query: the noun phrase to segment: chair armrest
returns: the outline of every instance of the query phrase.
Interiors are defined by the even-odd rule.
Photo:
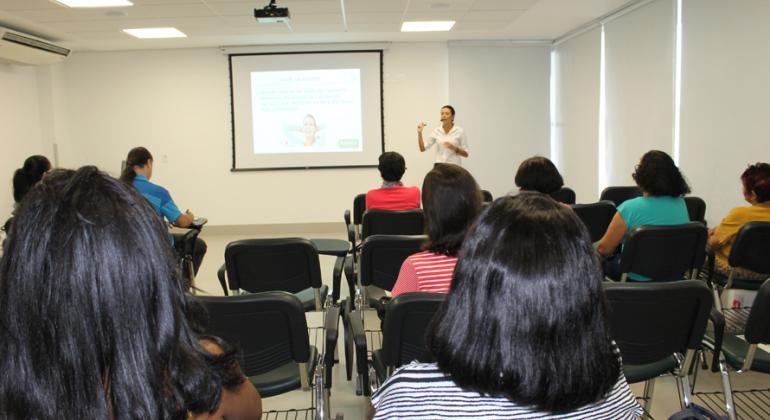
[[[341,278],[342,274],[345,264],[346,257],[342,257],[338,257],[336,258],[333,270],[333,281],[332,285],[333,289],[332,294],[332,299],[335,304],[339,299],[341,291]]]
[[[715,265],[715,252],[713,248],[707,245],[707,264],[708,270],[707,283],[709,287],[713,289],[715,286],[713,282]]]
[[[348,241],[351,242],[353,252],[355,252],[356,248],[356,239],[355,226],[351,224],[347,225],[347,229]]]
[[[226,281],[226,268],[225,264],[221,264],[223,265],[218,269],[217,274],[218,279],[221,286],[223,290],[225,296],[229,296],[229,294]]]
[[[335,352],[337,345],[339,330],[340,307],[333,305],[328,307],[325,315],[324,328],[325,334],[324,357],[322,362],[324,366],[324,387],[330,389],[332,385],[332,370],[334,363]]]
[[[725,326],[725,319],[723,314],[717,309],[712,307],[710,314],[709,319],[713,324],[714,328],[714,345],[712,363],[711,368],[712,372],[719,372],[719,358],[723,341]]]
[[[355,310],[348,315],[348,325],[351,331],[355,348],[356,367],[361,383],[362,391],[364,396],[371,396],[371,391],[369,384],[369,379],[368,358],[366,337],[362,321],[362,315],[359,310]]]
[[[346,226],[349,227],[351,224],[351,211],[348,209],[347,208],[344,212],[344,218]]]

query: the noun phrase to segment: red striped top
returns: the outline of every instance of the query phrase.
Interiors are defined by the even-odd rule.
[[[428,251],[424,251],[409,256],[402,264],[399,274],[392,291],[392,296],[396,296],[403,293],[412,292],[422,292],[447,293],[450,287],[453,273],[457,261],[457,257],[438,254]]]

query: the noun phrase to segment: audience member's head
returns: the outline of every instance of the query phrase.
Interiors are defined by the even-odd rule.
[[[378,170],[379,170],[383,180],[389,182],[397,182],[401,180],[406,168],[405,161],[402,155],[396,152],[384,152],[379,158]]]
[[[466,170],[460,166],[451,164],[436,164],[432,170],[425,176],[422,188],[422,199],[425,217],[425,222],[428,239],[425,249],[432,252],[454,256],[459,250],[468,229],[475,220],[481,209],[482,198],[480,190],[473,176]]]
[[[690,192],[690,189],[685,179],[671,157],[663,151],[653,150],[644,154],[636,168],[632,176],[640,188],[646,193],[652,196],[665,196],[680,197]]]
[[[15,171],[13,178],[13,194],[15,203],[19,203],[29,190],[42,179],[45,174],[51,170],[51,163],[45,156],[39,155],[34,155],[27,158],[24,162],[23,166]]]
[[[120,178],[123,182],[132,183],[136,176],[137,170],[149,170],[151,172],[153,157],[151,153],[144,147],[136,147],[130,150],[126,159],[125,166],[121,174]]]
[[[463,244],[449,294],[433,319],[427,338],[429,347],[441,370],[450,374],[453,381],[464,388],[490,395],[506,397],[514,403],[548,412],[565,412],[599,400],[613,387],[619,376],[619,362],[613,351],[602,287],[602,274],[599,262],[585,227],[574,213],[548,197],[538,194],[524,194],[499,198],[484,210]]]
[[[553,162],[546,158],[541,156],[534,156],[523,161],[520,165],[515,176],[515,183],[520,190],[525,191],[535,191],[547,194],[553,193],[559,190],[564,184],[563,179]]]
[[[746,200],[753,204],[764,203],[770,201],[770,164],[759,162],[751,165],[745,170],[741,176],[742,183]]]
[[[21,202],[0,266],[0,352],[8,357],[0,357],[0,406],[9,418],[69,418],[73,419],[184,418],[187,412],[209,412],[217,407],[221,389],[221,379],[205,364],[203,351],[185,319],[184,297],[164,226],[145,199],[131,187],[91,167],[74,170],[58,170],[51,173]]]

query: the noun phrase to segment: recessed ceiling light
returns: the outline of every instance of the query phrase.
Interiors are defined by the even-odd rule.
[[[143,39],[160,38],[180,38],[188,36],[175,28],[171,27],[166,27],[162,28],[147,28],[125,29],[123,31],[137,38]]]
[[[112,7],[118,7],[133,6],[132,2],[128,0],[52,0],[55,2],[71,8],[89,8]]]
[[[456,21],[406,21],[402,23],[401,32],[417,32],[440,31],[448,31],[452,28]]]

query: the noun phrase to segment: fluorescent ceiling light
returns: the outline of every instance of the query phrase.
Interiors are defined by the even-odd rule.
[[[454,25],[456,21],[406,21],[402,23],[401,32],[418,32],[441,31],[449,31]]]
[[[171,27],[166,27],[162,28],[147,28],[125,29],[123,31],[137,38],[143,39],[162,38],[180,38],[188,36],[175,28]]]
[[[133,6],[132,2],[128,0],[54,0],[55,2],[71,8],[88,8],[111,7],[118,7]]]

